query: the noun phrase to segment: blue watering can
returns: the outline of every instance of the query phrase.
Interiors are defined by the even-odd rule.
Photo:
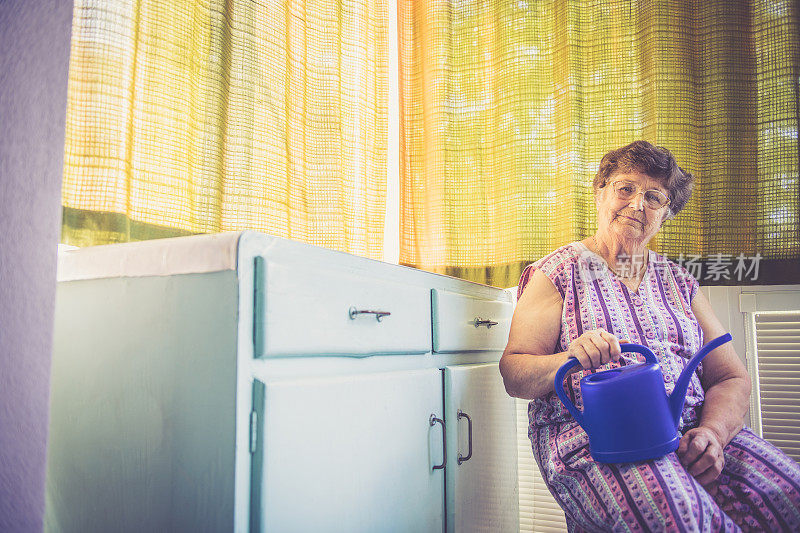
[[[568,397],[564,389],[564,378],[569,370],[581,363],[572,357],[557,371],[555,378],[555,393],[588,435],[591,456],[598,462],[613,463],[642,461],[661,457],[677,449],[679,442],[678,427],[689,382],[694,371],[703,358],[717,347],[732,340],[731,334],[727,333],[704,345],[689,361],[677,381],[671,395],[666,394],[661,368],[656,357],[651,350],[643,345],[628,343],[621,345],[622,352],[636,352],[644,355],[646,362],[607,370],[589,375],[579,380],[584,409],[581,413]]]

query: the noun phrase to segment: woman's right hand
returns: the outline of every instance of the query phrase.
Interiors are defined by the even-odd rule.
[[[596,368],[612,361],[618,361],[621,355],[621,351],[620,342],[627,342],[625,341],[620,341],[617,337],[603,329],[599,329],[586,331],[581,335],[570,343],[567,350],[570,357],[575,357],[580,363],[583,369],[589,369]]]

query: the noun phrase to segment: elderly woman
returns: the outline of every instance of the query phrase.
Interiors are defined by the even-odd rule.
[[[529,405],[529,433],[535,457],[548,487],[565,512],[569,530],[610,531],[800,531],[800,466],[742,424],[751,388],[748,373],[729,342],[710,352],[691,379],[679,429],[682,434],[678,450],[658,459],[635,463],[608,464],[595,462],[589,454],[587,435],[554,394],[554,373],[571,357],[577,358],[582,368],[566,379],[567,394],[581,407],[579,380],[589,373],[639,362],[637,353],[621,353],[621,341],[647,345],[659,358],[668,394],[688,360],[705,342],[726,333],[696,281],[685,269],[646,248],[664,221],[676,215],[690,199],[694,177],[680,169],[669,151],[641,140],[604,155],[593,184],[598,216],[598,231],[590,237],[559,248],[525,269],[518,289],[519,298],[500,368],[507,391],[513,396],[533,400]]]

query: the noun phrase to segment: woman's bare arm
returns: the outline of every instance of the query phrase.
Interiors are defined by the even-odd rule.
[[[617,361],[621,354],[619,339],[603,329],[589,330],[584,332],[570,343],[567,351],[553,353],[560,334],[563,300],[553,284],[541,271],[535,271],[515,310],[507,346],[500,361],[500,369],[508,395],[526,399],[540,398],[553,391],[556,371],[571,357],[575,357],[584,369],[595,368],[612,361]]]
[[[713,495],[717,492],[716,480],[724,468],[725,462],[723,449],[742,428],[744,415],[748,407],[750,391],[750,380],[747,371],[730,343],[726,343],[709,353],[703,361],[703,373],[701,379],[705,394],[699,425],[687,431],[681,438],[677,453],[681,462],[690,474]],[[692,302],[692,309],[703,332],[704,338],[707,342],[725,333],[725,329],[715,315],[705,295],[699,290]]]
[[[709,427],[717,432],[723,447],[742,429],[744,416],[749,406],[749,399],[751,388],[750,378],[746,369],[731,343],[726,343],[712,351],[703,359],[703,372],[701,380],[705,393],[705,399],[701,417],[700,425]],[[714,313],[709,301],[702,291],[698,291],[692,302],[692,310],[703,332],[705,341],[708,342],[727,332]]]
[[[500,362],[500,370],[508,394],[512,396],[527,399],[539,398],[554,390],[553,381],[557,370],[569,357],[567,351],[553,354],[560,332],[563,300],[554,285],[541,271],[537,270],[533,274],[515,309],[510,330],[508,343]]]

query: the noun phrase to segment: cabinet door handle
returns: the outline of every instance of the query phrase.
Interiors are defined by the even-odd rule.
[[[498,324],[499,323],[490,319],[483,319],[480,317],[476,317],[473,322],[474,326],[477,328],[481,326],[486,326],[488,330],[489,329],[493,326]]]
[[[355,320],[358,315],[363,314],[370,314],[375,315],[376,321],[381,322],[382,318],[386,316],[390,316],[391,312],[375,310],[359,310],[354,307],[350,307],[348,311],[349,317],[351,320]]]
[[[460,466],[464,462],[469,460],[472,455],[472,422],[470,416],[466,413],[459,409],[457,413],[457,419],[466,418],[468,423],[468,454],[464,458],[459,451],[457,461]]]
[[[438,423],[442,424],[442,431],[443,457],[442,464],[432,466],[433,470],[440,469],[444,469],[446,464],[447,458],[446,448],[445,429],[445,423],[443,419],[437,418],[435,414],[431,414],[429,421],[431,427]]]

